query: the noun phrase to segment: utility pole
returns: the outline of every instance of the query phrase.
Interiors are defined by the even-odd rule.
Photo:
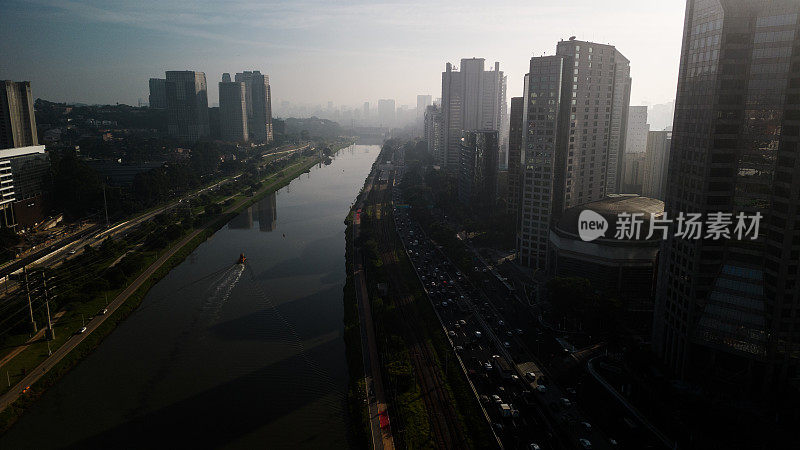
[[[33,314],[28,281],[27,270],[27,266],[23,266],[23,270],[25,283],[25,289],[28,302],[30,315],[33,331],[35,334],[38,330]]]
[[[50,312],[49,307],[49,294],[46,283],[46,276],[44,271],[42,271],[43,286],[45,295],[46,307],[48,327],[47,336],[48,340],[54,340],[54,331],[52,327]]]
[[[107,229],[110,225],[108,217],[107,202],[105,188],[105,184],[103,184],[103,190],[104,206],[106,226]]]

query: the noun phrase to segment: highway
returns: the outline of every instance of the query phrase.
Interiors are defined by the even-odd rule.
[[[424,230],[410,218],[407,208],[394,208],[398,232],[441,321],[457,355],[464,366],[495,431],[506,448],[531,448],[532,443],[541,448],[614,448],[616,441],[606,436],[586,418],[579,405],[573,388],[562,389],[549,374],[547,368],[538,363],[522,338],[523,333],[536,333],[538,341],[544,333],[526,324],[520,324],[515,316],[504,317],[508,312],[496,293],[488,293],[472,284],[469,280],[425,234]],[[395,204],[402,204],[402,195],[398,189],[394,196]],[[508,405],[507,410],[500,407],[504,404]]]
[[[3,290],[0,294],[0,299],[13,292],[19,287],[19,283],[9,277],[10,274],[20,272],[25,265],[36,265],[44,267],[56,267],[66,258],[82,252],[86,245],[93,245],[108,237],[115,237],[125,233],[140,224],[164,212],[169,211],[179,206],[184,202],[213,190],[228,182],[237,180],[242,174],[238,174],[220,180],[184,196],[180,199],[169,202],[135,217],[118,223],[106,229],[98,225],[91,227],[84,232],[78,233],[54,244],[41,251],[28,256],[20,260],[7,263],[0,270],[0,286],[3,286]],[[262,164],[262,166],[282,160],[294,153],[309,148],[310,144],[306,144],[298,147],[266,154],[262,157],[278,154],[285,156]]]

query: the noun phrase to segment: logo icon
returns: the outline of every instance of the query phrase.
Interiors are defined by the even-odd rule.
[[[604,236],[609,227],[607,220],[602,216],[594,211],[590,210],[583,210],[580,214],[578,220],[578,231],[580,238],[584,241],[588,242]]]

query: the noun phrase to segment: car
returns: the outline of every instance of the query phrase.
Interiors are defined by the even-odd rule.
[[[480,395],[480,401],[485,404],[485,403],[489,403],[489,397],[486,395]]]
[[[502,320],[499,320],[498,323],[499,326],[504,326],[505,324],[506,323]]]
[[[107,308],[105,308],[101,310],[98,313],[98,315],[105,315],[107,312]]]
[[[535,381],[536,377],[536,375],[532,372],[527,372],[526,371],[525,376],[528,380],[532,382]]]
[[[489,362],[487,362],[483,365],[486,372],[491,371],[493,367],[491,363]]]
[[[506,334],[507,336],[512,337],[513,335],[514,334],[510,331],[507,331]]]
[[[511,347],[511,344],[507,341],[506,340],[503,344],[503,346],[507,349]]]
[[[442,307],[446,307],[448,306],[448,302],[446,301],[444,301],[441,303]]]
[[[590,441],[586,439],[582,438],[578,440],[581,445],[583,449],[591,449],[592,447],[592,445]]]
[[[464,325],[466,325],[466,321],[462,319],[463,320],[459,320],[458,323],[463,326]]]
[[[511,375],[511,379],[514,383],[515,382],[519,381],[519,377],[515,374],[513,374]]]
[[[475,331],[475,335],[476,339],[480,339],[482,337],[482,333],[479,331]]]
[[[528,447],[528,450],[541,450],[541,448],[538,444],[534,443],[530,443]]]
[[[581,422],[581,424],[585,429],[587,432],[592,430],[592,425],[588,422],[585,421]]]
[[[88,327],[84,326],[78,331],[78,334],[82,334],[86,332]]]
[[[576,390],[574,388],[570,387],[568,387],[567,389],[566,387],[566,392],[570,394],[570,395],[574,395],[576,394]]]
[[[560,400],[562,406],[567,407],[571,406],[571,402],[569,399],[562,397]]]
[[[74,249],[73,249],[69,251],[70,256],[71,255],[74,255],[78,252]]]
[[[523,334],[523,330],[519,328],[517,328],[516,330],[515,328],[515,333],[519,335],[522,335]]]
[[[458,345],[460,346],[455,346],[455,350],[459,352],[462,352],[464,350],[463,346],[462,346]]]
[[[492,396],[492,400],[496,403],[502,403],[502,401],[499,395],[495,394],[493,395]]]
[[[451,337],[455,337],[456,335],[456,333],[452,330],[448,332],[448,335]]]

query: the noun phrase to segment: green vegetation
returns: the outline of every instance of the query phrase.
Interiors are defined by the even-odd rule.
[[[344,316],[344,339],[346,347],[346,356],[349,374],[347,398],[350,427],[350,443],[357,448],[368,448],[371,434],[367,402],[365,381],[363,376],[364,372],[363,357],[361,346],[360,327],[355,287],[352,247],[352,215],[351,211],[346,220],[345,240],[346,280],[343,290]]]

